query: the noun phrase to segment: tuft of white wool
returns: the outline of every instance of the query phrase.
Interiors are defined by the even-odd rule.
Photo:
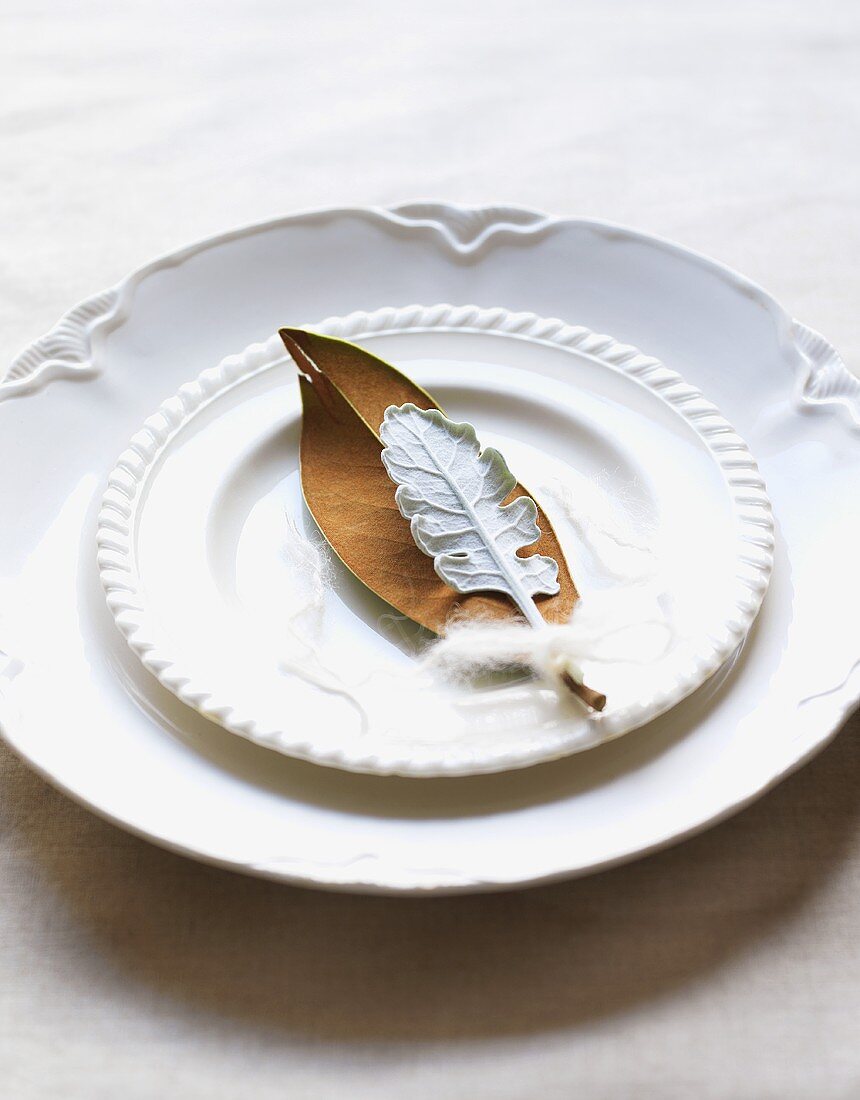
[[[480,673],[497,671],[514,666],[524,666],[553,686],[558,686],[560,676],[566,672],[582,683],[582,663],[647,665],[659,659],[671,644],[674,632],[659,603],[659,594],[649,584],[622,588],[595,590],[577,602],[570,621],[565,624],[548,624],[538,631],[522,621],[494,622],[475,620],[452,621],[444,635],[424,654],[423,663],[426,669],[454,680],[466,679]]]
[[[574,531],[580,543],[594,555],[599,572],[609,579],[629,584],[642,583],[654,577],[657,571],[658,563],[652,548],[647,541],[635,531],[628,517],[634,517],[637,512],[637,501],[625,500],[623,512],[601,490],[593,481],[574,471],[567,471],[564,480],[554,478],[541,488],[542,493],[554,502]]]
[[[286,519],[283,548],[291,567],[292,577],[300,584],[301,592],[297,604],[286,618],[285,626],[292,644],[289,651],[283,651],[278,667],[284,674],[295,676],[327,693],[339,696],[355,708],[359,718],[361,732],[366,732],[369,719],[360,702],[338,673],[325,664],[314,642],[320,632],[327,591],[331,583],[331,566],[324,539],[318,538],[313,540],[305,536],[291,517],[287,515]]]
[[[300,602],[290,613],[289,620],[292,624],[309,613],[321,613],[324,607],[327,589],[330,585],[330,562],[324,548],[325,544],[321,538],[313,541],[301,533],[295,521],[287,514],[285,527],[283,548],[289,562],[293,577],[299,581],[302,587]]]

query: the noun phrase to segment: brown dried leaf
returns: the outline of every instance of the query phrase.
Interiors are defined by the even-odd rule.
[[[386,407],[411,402],[423,409],[439,407],[428,394],[392,366],[353,343],[300,330],[284,328],[279,333],[298,368],[303,410],[301,445],[301,478],[305,501],[321,531],[343,563],[369,588],[405,615],[439,634],[453,615],[503,620],[517,614],[505,595],[493,593],[459,595],[436,575],[431,558],[420,551],[394,501],[394,486],[383,467],[378,432]],[[560,592],[537,600],[537,606],[548,623],[567,622],[578,595],[550,521],[538,506],[539,541],[523,552],[547,554],[558,562]],[[519,483],[507,500],[529,494]]]

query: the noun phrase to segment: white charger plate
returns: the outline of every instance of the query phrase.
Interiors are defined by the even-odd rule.
[[[295,369],[277,335],[221,362],[168,398],[135,435],[108,479],[97,535],[101,578],[114,619],[145,666],[182,701],[252,742],[317,763],[373,773],[419,776],[464,775],[527,766],[593,747],[649,722],[701,686],[742,643],[761,605],[772,567],[773,522],[764,484],[749,450],[714,406],[661,363],[606,336],[528,314],[441,305],[358,313],[312,326],[322,333],[357,341],[395,364],[436,395],[451,416],[477,424],[482,442],[498,447],[553,520],[587,608],[596,599],[599,637],[581,662],[586,682],[607,695],[608,705],[600,715],[535,679],[480,689],[427,674],[418,659],[426,644],[410,623],[357,584],[347,569],[332,561],[323,602],[308,614],[307,539],[319,541],[303,509],[298,469],[301,410]],[[648,584],[634,583],[617,565],[625,556],[647,566]],[[571,501],[578,530],[547,494],[555,483]],[[599,527],[609,509],[619,512],[620,546]],[[288,536],[285,512],[298,535]],[[612,660],[594,660],[601,647]]]
[[[522,209],[421,203],[395,208],[315,211],[214,238],[154,262],[77,308],[15,360],[0,389],[0,650],[0,727],[7,742],[40,773],[97,813],[164,846],[221,865],[286,881],[352,890],[454,892],[528,884],[583,873],[631,858],[695,832],[751,801],[827,743],[856,703],[860,686],[860,585],[856,563],[856,494],[860,471],[860,384],[822,337],[796,322],[760,288],[710,260],[642,234],[592,221],[552,218]],[[569,319],[646,349],[709,395],[752,447],[767,484],[777,523],[776,560],[768,597],[738,660],[667,715],[631,736],[551,764],[496,775],[427,781],[359,775],[321,768],[251,745],[183,706],[142,668],[116,629],[105,605],[91,548],[106,472],[147,411],[230,348],[245,347],[291,317],[323,317],[392,304],[446,300],[496,304]]]

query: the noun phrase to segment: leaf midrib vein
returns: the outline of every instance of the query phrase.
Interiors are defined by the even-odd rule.
[[[530,611],[534,611],[534,603],[515,574],[513,569],[509,569],[504,558],[489,535],[486,527],[475,510],[473,503],[469,502],[459,485],[450,472],[454,457],[463,437],[455,438],[451,462],[448,467],[441,467],[432,449],[426,443],[425,437],[429,427],[421,431],[414,430],[410,424],[403,425],[416,437],[436,469],[453,489],[467,515],[481,534],[484,543],[496,565],[501,577],[514,589],[508,593],[528,620],[531,619]],[[482,456],[478,449],[477,460]],[[474,503],[481,498],[479,494]]]

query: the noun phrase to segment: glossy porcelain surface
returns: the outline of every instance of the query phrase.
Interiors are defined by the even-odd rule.
[[[764,483],[746,446],[712,404],[657,361],[606,336],[527,314],[446,305],[387,310],[326,320],[314,329],[355,340],[391,361],[436,395],[453,417],[478,425],[483,443],[500,448],[552,518],[587,608],[598,600],[594,650],[581,662],[586,682],[607,695],[607,708],[598,715],[544,681],[523,679],[494,688],[428,675],[421,659],[431,640],[370,593],[328,554],[321,601],[308,606],[316,582],[305,560],[320,542],[302,501],[297,467],[301,412],[295,370],[277,334],[208,370],[164,402],[135,435],[109,477],[97,534],[101,578],[116,622],[146,667],[185,703],[257,744],[319,763],[365,772],[419,776],[476,774],[539,763],[602,743],[649,722],[701,686],[741,645],[760,607],[772,566],[773,523]]]
[[[856,564],[860,454],[858,383],[825,340],[790,318],[766,293],[725,268],[666,243],[617,227],[502,208],[467,209],[423,202],[393,210],[318,211],[226,235],[158,261],[77,309],[17,359],[0,390],[0,496],[4,533],[0,546],[0,721],[5,739],[37,770],[85,804],[128,829],[181,852],[251,873],[342,889],[408,892],[489,889],[579,874],[641,854],[700,829],[753,799],[828,742],[860,692],[860,592]],[[245,742],[181,703],[142,667],[114,625],[101,589],[92,546],[107,472],[149,410],[224,354],[264,338],[288,318],[305,320],[416,302],[471,302],[562,318],[645,349],[709,396],[751,447],[767,485],[777,526],[774,571],[765,604],[736,663],[663,717],[627,737],[563,760],[499,775],[421,780],[351,774],[298,761]]]

